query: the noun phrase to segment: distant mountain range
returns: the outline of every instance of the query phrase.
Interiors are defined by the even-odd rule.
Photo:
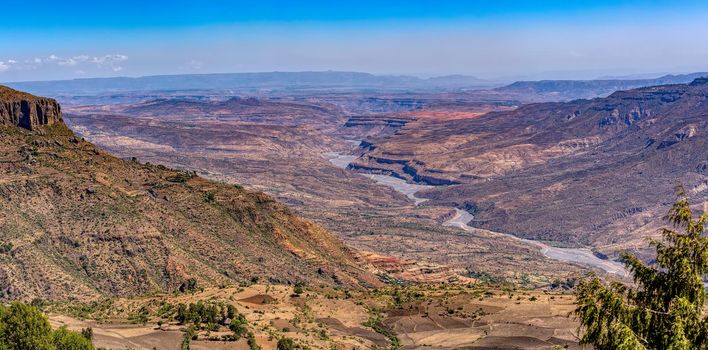
[[[698,72],[694,73],[677,75],[667,75],[656,78],[648,79],[609,79],[587,80],[551,80],[529,81],[520,81],[501,87],[494,89],[496,92],[544,96],[546,100],[554,100],[559,101],[583,98],[605,97],[616,91],[633,89],[642,87],[672,84],[684,84],[689,83],[696,79],[704,76],[708,76],[708,72]]]
[[[443,76],[426,79],[402,75],[377,75],[355,72],[323,71],[319,72],[279,72],[167,75],[135,77],[95,78],[52,81],[39,81],[6,83],[5,85],[33,93],[54,96],[60,94],[86,94],[112,92],[161,90],[227,90],[232,89],[241,90],[278,89],[282,90],[295,89],[344,89],[348,90],[369,89],[439,89],[462,88],[477,88],[498,86],[500,84],[470,76],[458,75]]]
[[[95,78],[49,81],[7,82],[7,86],[32,93],[55,97],[70,97],[152,91],[229,91],[233,93],[254,92],[310,92],[314,91],[341,92],[411,92],[415,93],[458,92],[476,90],[502,99],[524,101],[566,101],[581,98],[605,97],[615,91],[658,85],[688,83],[697,78],[708,74],[703,72],[678,75],[669,75],[648,79],[623,79],[518,81],[508,85],[467,75],[450,75],[426,78],[403,75],[379,75],[357,72],[325,71],[312,71],[308,72],[279,72],[161,75],[138,77]]]

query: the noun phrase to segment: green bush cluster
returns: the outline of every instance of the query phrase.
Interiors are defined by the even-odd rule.
[[[94,350],[90,337],[94,336],[92,330],[85,329],[82,333],[73,332],[63,328],[52,330],[46,317],[35,307],[14,301],[9,307],[0,306],[0,350]]]

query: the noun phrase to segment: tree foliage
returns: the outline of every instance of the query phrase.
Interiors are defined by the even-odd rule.
[[[671,350],[708,349],[708,318],[704,312],[706,293],[704,286],[704,277],[708,271],[708,238],[704,236],[705,226],[708,221],[708,213],[704,213],[695,219],[684,189],[677,187],[678,199],[664,218],[673,225],[673,229],[662,229],[663,240],[652,240],[650,244],[656,248],[656,261],[649,265],[632,255],[626,254],[621,258],[633,276],[635,286],[630,286],[617,282],[605,285],[596,277],[581,282],[576,290],[577,306],[575,312],[581,323],[581,344],[592,344],[597,350],[664,349]]]
[[[0,305],[0,350],[93,350],[94,348],[90,340],[78,333],[69,331],[64,328],[52,331],[47,318],[35,307],[14,301],[10,306],[6,308]]]

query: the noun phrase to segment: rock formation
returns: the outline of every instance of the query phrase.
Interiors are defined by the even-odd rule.
[[[38,97],[2,86],[0,86],[0,125],[7,126],[19,126],[26,129],[33,130],[42,125],[52,125],[62,121],[61,109],[58,103],[54,99]]]

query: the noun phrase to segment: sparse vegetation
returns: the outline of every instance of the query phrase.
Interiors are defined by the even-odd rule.
[[[400,341],[398,337],[385,326],[382,322],[382,318],[381,314],[376,311],[372,310],[371,314],[369,318],[363,325],[372,329],[376,332],[388,338],[391,344],[390,349],[393,350],[401,348]]]
[[[145,325],[148,321],[149,317],[149,310],[144,306],[137,311],[137,312],[132,314],[129,316],[129,320],[133,323]]]
[[[277,350],[296,350],[295,343],[291,338],[287,338],[286,337],[279,339],[277,345]]]
[[[0,243],[0,254],[3,254],[8,253],[12,250],[13,246],[12,243]]]
[[[193,172],[185,171],[181,171],[174,175],[170,176],[167,177],[166,180],[171,182],[178,183],[183,183],[188,181],[196,176]]]
[[[662,229],[663,241],[651,241],[656,250],[656,262],[648,266],[633,255],[623,255],[624,262],[633,275],[637,287],[616,283],[606,285],[597,277],[582,281],[577,288],[577,306],[576,313],[582,325],[583,334],[580,341],[584,344],[591,344],[598,350],[621,349],[664,349],[683,350],[708,348],[708,318],[704,310],[706,294],[703,277],[708,273],[708,238],[703,235],[708,217],[706,212],[695,220],[683,188],[678,188],[679,198],[666,216],[667,221],[684,232],[667,229]]]
[[[255,337],[253,333],[248,333],[247,341],[247,345],[248,345],[250,350],[261,350],[261,346],[258,345],[256,341]]]
[[[179,286],[179,291],[183,293],[188,292],[192,292],[198,289],[196,279],[192,278],[189,278]]]

